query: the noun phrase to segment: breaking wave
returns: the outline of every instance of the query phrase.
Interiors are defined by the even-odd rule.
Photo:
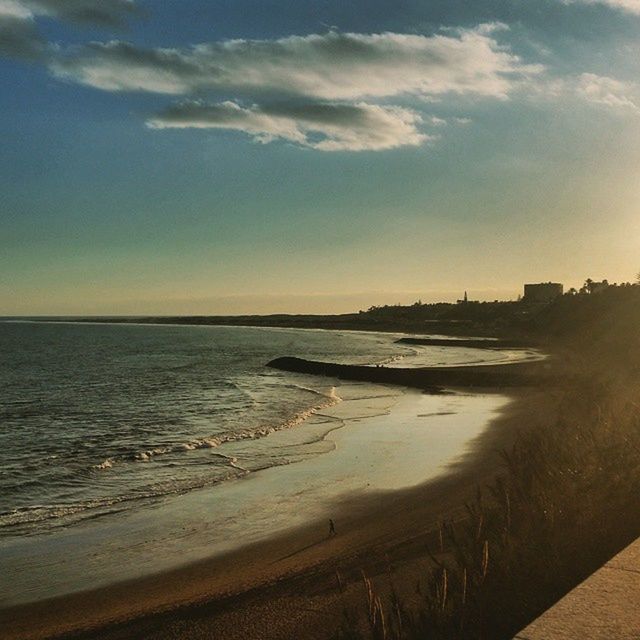
[[[226,443],[247,440],[254,440],[264,438],[275,432],[293,428],[304,422],[311,416],[336,404],[341,401],[334,386],[327,394],[296,385],[296,387],[322,397],[324,401],[294,415],[290,418],[278,424],[225,432],[200,439],[195,439],[187,442],[165,445],[134,452],[127,455],[109,457],[92,467],[97,470],[109,470],[116,464],[124,462],[147,462],[159,456],[177,453],[216,448]]]

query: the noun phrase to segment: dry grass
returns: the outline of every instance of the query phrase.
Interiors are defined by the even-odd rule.
[[[479,489],[476,498],[466,506],[466,518],[440,524],[438,548],[425,550],[430,568],[417,587],[414,602],[403,604],[393,585],[392,570],[374,580],[363,575],[366,606],[360,611],[347,611],[339,640],[490,639],[508,638],[640,534],[640,513],[637,508],[637,494],[640,487],[640,393],[635,376],[608,374],[606,378],[593,374],[602,366],[588,369],[566,388],[557,423],[523,435],[511,450],[502,452],[504,470],[490,486]]]

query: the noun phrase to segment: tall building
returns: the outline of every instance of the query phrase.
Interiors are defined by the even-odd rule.
[[[563,295],[563,285],[560,283],[546,282],[548,283],[526,284],[524,286],[524,294],[523,301],[526,302],[542,303],[551,301],[558,297]]]

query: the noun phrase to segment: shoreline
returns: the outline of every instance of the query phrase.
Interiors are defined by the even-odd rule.
[[[397,343],[404,344],[410,344],[428,346],[451,346],[488,349],[523,348],[533,348],[531,341],[498,338],[492,339],[486,338],[482,339],[466,338],[426,338],[406,336],[397,340]]]
[[[256,328],[304,329],[330,331],[349,331],[375,333],[393,333],[406,335],[487,336],[493,337],[496,333],[503,333],[504,329],[499,327],[487,327],[480,323],[466,320],[432,319],[419,321],[394,318],[372,318],[366,313],[349,313],[336,315],[300,314],[296,315],[286,314],[224,316],[57,316],[14,316],[1,318],[0,322],[20,322],[47,323],[147,325],[240,327]],[[520,334],[518,330],[512,338],[520,342]],[[531,344],[530,336],[526,343]]]
[[[335,509],[340,535],[326,541],[326,523],[316,521],[240,550],[151,576],[114,584],[95,590],[0,610],[0,625],[10,630],[7,638],[53,638],[92,629],[86,638],[163,637],[161,630],[153,631],[161,620],[163,626],[188,619],[197,613],[199,619],[204,615],[210,625],[214,617],[221,629],[230,623],[226,616],[236,617],[243,610],[248,621],[269,602],[284,596],[290,605],[300,594],[299,581],[306,585],[304,589],[324,591],[327,598],[337,597],[334,572],[338,567],[347,574],[356,571],[369,558],[384,552],[413,556],[416,544],[424,552],[418,541],[432,535],[427,530],[443,518],[455,516],[480,484],[494,477],[499,468],[497,450],[509,446],[518,430],[532,426],[552,408],[553,402],[548,393],[517,391],[511,388],[509,405],[498,419],[492,420],[462,459],[451,465],[447,473],[413,488],[381,492],[342,501]],[[246,627],[242,638],[252,637]],[[119,636],[123,623],[128,630]],[[231,598],[233,609],[225,609]],[[225,637],[237,637],[225,630]],[[531,410],[532,397],[537,411]],[[335,585],[327,591],[327,583]]]

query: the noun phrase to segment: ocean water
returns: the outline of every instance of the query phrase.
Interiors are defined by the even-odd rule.
[[[271,359],[283,355],[338,362],[416,366],[430,364],[440,365],[509,360],[514,353],[420,347],[396,344],[397,335],[371,333],[229,327],[159,326],[104,324],[0,322],[0,537],[29,535],[46,532],[91,518],[131,510],[166,497],[222,483],[262,469],[300,461],[319,452],[317,433],[282,447],[270,434],[296,428],[308,418],[341,401],[332,380],[280,372],[263,366]]]
[[[0,322],[0,576],[0,607],[88,589],[165,570],[234,550],[312,521],[321,523],[342,501],[358,495],[413,486],[447,472],[508,401],[504,396],[460,393],[433,396],[393,386],[354,382],[281,372],[264,367],[273,357],[288,355],[330,361],[389,366],[412,366],[499,363],[538,356],[524,351],[432,347],[397,344],[398,335],[355,332],[218,327],[22,323]]]
[[[26,534],[87,517],[135,507],[136,503],[224,481],[252,470],[289,462],[259,442],[275,430],[292,428],[311,413],[337,402],[326,380],[313,385],[263,366],[277,355],[292,353],[303,357],[376,362],[404,355],[392,342],[364,334],[339,334],[242,328],[21,323],[1,323],[0,334],[0,535]],[[241,460],[230,452],[232,442],[254,440]]]

